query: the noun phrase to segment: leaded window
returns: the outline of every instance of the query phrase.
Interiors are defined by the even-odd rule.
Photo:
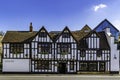
[[[88,69],[88,67],[87,62],[80,62],[80,67],[79,65],[80,71],[87,71]]]
[[[97,64],[98,66],[97,62],[90,62],[89,65],[89,71],[97,71]]]
[[[52,69],[52,65],[51,61],[43,61],[45,60],[41,61],[37,60],[39,61],[35,61],[35,69],[46,69],[51,70]]]
[[[51,53],[51,43],[39,43],[38,46],[38,53],[43,54],[47,54]]]
[[[71,51],[71,44],[69,43],[65,43],[61,44],[63,43],[58,43],[57,45],[57,49],[58,53],[63,54],[67,54],[71,52],[70,49]]]
[[[10,52],[16,54],[25,52],[24,51],[24,45],[22,44],[18,44],[12,43],[14,44],[10,44]]]

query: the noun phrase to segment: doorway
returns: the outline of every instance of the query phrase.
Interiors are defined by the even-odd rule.
[[[59,73],[64,74],[66,73],[66,63],[59,63],[59,65],[58,69]]]

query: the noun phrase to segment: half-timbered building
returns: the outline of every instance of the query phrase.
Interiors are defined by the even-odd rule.
[[[110,32],[100,31],[102,32],[97,32],[93,30],[91,30],[89,26],[85,25],[81,30],[71,31],[70,31],[68,27],[66,27],[61,31],[53,31],[49,32],[43,27],[38,31],[33,31],[33,27],[31,22],[30,25],[30,30],[28,31],[7,31],[2,41],[3,46],[2,63],[2,72],[19,72],[38,73],[73,73],[92,72],[102,72],[107,73],[105,72],[112,73],[118,73],[119,71],[119,53],[117,49],[117,45],[114,42],[114,37],[108,34]]]

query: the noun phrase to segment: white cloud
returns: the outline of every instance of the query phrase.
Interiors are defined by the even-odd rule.
[[[94,10],[95,12],[99,10],[99,9],[106,8],[108,6],[105,4],[100,4],[95,6],[94,5]]]
[[[120,30],[120,20],[114,20],[113,23],[114,26],[119,30]]]

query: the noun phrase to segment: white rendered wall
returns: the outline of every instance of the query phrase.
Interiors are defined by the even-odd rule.
[[[2,72],[29,72],[30,70],[30,60],[28,59],[3,59],[3,67]]]
[[[110,37],[110,41],[111,55],[111,62],[110,60],[111,64],[111,69],[109,70],[114,71],[119,71],[119,51],[117,49],[117,44],[114,44],[114,37]]]

